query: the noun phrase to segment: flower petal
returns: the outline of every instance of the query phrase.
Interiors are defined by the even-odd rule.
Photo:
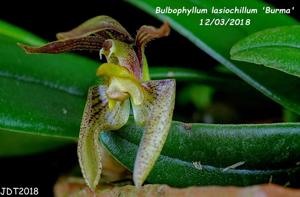
[[[118,40],[108,39],[103,43],[103,47],[100,52],[100,57],[103,53],[105,55],[108,63],[111,63],[120,65],[125,67],[133,73],[137,80],[139,80],[142,78],[142,74],[141,69],[138,58],[135,51],[131,45],[127,43]]]
[[[141,67],[143,74],[142,78],[145,82],[146,81],[150,80],[150,78],[148,70],[148,66],[145,54],[144,53],[145,48],[146,44],[152,40],[163,37],[168,36],[170,32],[170,29],[168,23],[165,22],[160,28],[156,28],[152,26],[146,26],[148,25],[141,26],[139,30],[137,32],[135,43],[137,47],[137,54]]]
[[[136,124],[140,126],[144,126],[146,121],[148,118],[149,113],[149,109],[143,105],[135,105],[132,99],[131,100],[132,109],[134,118]],[[147,100],[145,103],[148,104]]]
[[[108,100],[106,96],[106,92],[107,88],[104,86],[94,86],[89,89],[86,105],[84,110],[83,117],[81,124],[79,139],[78,144],[78,153],[79,161],[82,173],[87,184],[91,189],[95,189],[95,188],[99,181],[102,167],[101,163],[100,146],[98,139],[99,132],[106,130],[116,130],[122,127],[127,121],[129,117],[130,107],[128,98],[125,102],[116,102],[116,103],[113,109],[109,109],[108,104]]]
[[[24,49],[26,53],[30,54],[35,53],[53,53],[53,54],[66,52],[70,51],[83,50],[97,51],[101,48],[103,43],[105,40],[105,38],[97,36],[89,36],[87,37],[86,37],[70,39],[63,40],[51,42],[44,45],[40,47],[34,47],[18,43],[19,46]]]
[[[133,42],[133,38],[131,36],[123,26],[117,21],[111,17],[103,15],[102,16],[98,16],[91,18],[72,30],[68,32],[64,32],[60,33],[57,34],[57,38],[60,40],[73,38],[84,37],[94,34],[98,35],[103,36],[102,33],[105,32],[108,34],[112,34],[110,36],[118,39],[125,42],[129,42],[129,43]]]
[[[112,77],[108,88],[106,92],[108,97],[111,99],[117,100],[122,99],[124,93],[130,95],[130,98],[135,105],[139,105],[143,104],[144,96],[144,91],[140,84],[135,82],[132,80],[124,78]],[[118,96],[119,94],[119,98],[114,98],[114,95]]]
[[[119,65],[108,63],[103,63],[97,70],[97,76],[103,76],[108,77],[108,84],[109,82],[108,88],[106,93],[110,99],[118,100],[124,98],[124,93],[130,95],[132,102],[136,105],[141,105],[143,101],[145,92],[144,89],[139,81],[137,81],[133,74],[125,67]],[[112,102],[111,105],[113,104]]]
[[[39,47],[33,47],[21,44],[18,44],[28,53],[60,53],[68,51],[80,50],[84,50],[97,51],[101,49],[103,44],[106,39],[117,39],[124,42],[131,43],[134,41],[130,34],[114,19],[110,17],[106,16],[97,16],[85,22],[76,28],[68,32],[58,33],[57,36],[58,40],[47,44],[43,46]]]
[[[142,122],[143,120],[145,124],[145,130],[139,146],[134,168],[133,179],[136,186],[141,186],[146,178],[150,172],[160,153],[167,137],[169,129],[171,124],[173,112],[175,101],[175,80],[170,79],[168,80],[164,80],[150,81],[143,83],[148,94],[143,104],[137,108],[133,104],[133,108],[137,109],[134,114],[135,118]]]
[[[97,70],[96,73],[97,76],[116,77],[127,78],[134,80],[134,76],[133,75],[126,67],[123,67],[119,65],[111,63],[104,63],[100,65]]]
[[[167,22],[164,22],[162,26],[158,28],[151,26],[144,25],[140,27],[140,28],[137,32],[136,40],[135,41],[137,46],[141,47],[145,47],[146,44],[152,40],[163,37],[168,36],[170,32],[170,28]]]

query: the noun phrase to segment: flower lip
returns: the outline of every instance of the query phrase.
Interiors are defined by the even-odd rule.
[[[140,83],[138,83],[135,81],[128,78],[115,77],[111,77],[109,81],[108,89],[107,89],[106,93],[109,98],[113,100],[120,101],[122,101],[129,97],[130,97],[131,101],[136,105],[138,105],[142,104],[145,96],[145,93]],[[126,96],[129,95],[128,97]]]
[[[110,63],[104,63],[97,69],[96,74],[98,76],[105,76],[110,78],[113,77],[128,78],[132,80],[136,81],[135,77],[132,72],[131,72],[125,67],[118,65]]]
[[[145,92],[144,91],[142,85],[135,77],[133,73],[129,71],[126,67],[114,64],[108,63],[104,63],[98,68],[97,72],[97,76],[104,76],[108,78],[108,89],[106,92],[107,95],[110,99],[118,101],[123,101],[129,97],[130,97],[134,104],[138,105],[142,104],[144,97]]]

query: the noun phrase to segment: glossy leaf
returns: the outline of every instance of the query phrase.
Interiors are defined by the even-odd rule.
[[[243,167],[250,169],[264,169],[286,167],[294,167],[300,159],[300,123],[257,124],[237,124],[233,125],[229,124],[224,125],[220,124],[185,123],[173,121],[170,130],[169,134],[161,154],[171,157],[190,162],[195,162],[199,161],[204,165],[211,165],[217,167],[226,167],[239,162],[244,161]],[[143,128],[135,125],[133,122],[130,122],[117,132],[118,136],[127,140],[138,145],[143,133]]]
[[[1,158],[6,157],[18,156],[23,155],[35,154],[59,148],[73,142],[72,140],[68,140],[55,137],[44,136],[38,135],[34,135],[8,131],[5,129],[0,129],[0,156]]]
[[[49,137],[38,135],[30,135],[16,132],[12,132],[4,128],[0,130],[0,138],[1,142],[0,155],[2,157],[7,157],[20,155],[27,154],[31,154],[38,153],[42,151],[47,151],[47,150],[56,148],[66,144],[68,142],[64,139]],[[0,21],[0,35],[9,37],[29,44],[43,44],[44,42],[42,39],[20,28],[14,26],[4,21]],[[4,68],[4,64],[1,64],[0,69]],[[5,58],[1,53],[2,61]]]
[[[167,184],[171,186],[182,187],[186,187],[194,185],[232,185],[243,186],[269,182],[270,180],[274,183],[279,183],[284,184],[289,180],[292,184],[297,182],[295,182],[300,171],[300,167],[288,168],[290,169],[266,170],[258,170],[260,169],[250,170],[246,169],[241,166],[237,169],[230,169],[214,167],[208,164],[202,165],[201,163],[185,161],[179,157],[174,157],[162,153],[159,157],[148,178],[148,183]],[[138,146],[137,144],[131,142],[119,135],[120,132],[104,132],[100,134],[100,139],[104,146],[110,153],[111,151],[113,157],[127,167],[128,169],[133,170],[133,165]],[[180,152],[179,147],[175,147],[174,151]]]
[[[199,70],[185,68],[175,67],[167,67],[163,66],[165,67],[154,67],[150,68],[150,74],[151,78],[156,79],[161,79],[172,78],[177,80],[175,81],[194,81],[208,84],[212,85],[216,85],[220,83],[224,83],[225,81],[229,81],[234,80],[234,82],[238,83],[238,79],[235,78],[225,74],[207,73],[204,72]]]
[[[231,58],[235,60],[248,62],[257,64],[261,64],[266,66],[272,68],[282,71],[286,73],[300,77],[300,26],[287,26],[285,27],[280,27],[264,30],[253,34],[243,39],[233,46],[230,52],[231,54]]]
[[[32,133],[41,133],[44,135],[77,138],[81,116],[85,100],[86,89],[94,83],[95,76],[96,63],[88,59],[72,55],[28,55],[16,45],[16,40],[2,36],[0,38],[0,51],[2,58],[0,59],[1,93],[1,128],[24,131]]]
[[[196,45],[221,63],[244,80],[267,96],[290,110],[300,114],[300,94],[295,94],[300,86],[300,81],[297,77],[293,77],[289,75],[276,70],[256,65],[230,61],[229,53],[231,48],[236,42],[249,35],[260,30],[277,26],[298,24],[295,20],[288,16],[280,14],[272,15],[262,14],[240,15],[235,16],[223,14],[218,14],[217,18],[227,19],[233,17],[243,18],[251,20],[251,25],[247,26],[199,26],[200,19],[215,18],[216,16],[209,13],[204,15],[195,14],[187,16],[182,14],[178,16],[174,14],[169,14],[165,15],[155,13],[157,7],[164,8],[171,5],[175,8],[184,6],[189,7],[197,6],[201,8],[223,7],[244,6],[247,4],[248,7],[260,9],[268,4],[258,0],[249,0],[243,1],[225,0],[215,1],[205,0],[199,1],[187,0],[183,1],[161,0],[154,1],[150,0],[137,1],[133,0],[129,0],[129,2],[161,20],[168,21],[171,27],[191,41]]]
[[[1,139],[1,156],[11,156],[15,155],[36,153],[59,147],[67,143],[74,142],[77,138],[79,129],[79,125],[85,100],[86,89],[94,83],[95,77],[96,63],[85,58],[72,55],[38,55],[30,56],[24,53],[24,51],[18,47],[16,43],[20,41],[28,43],[40,43],[39,39],[24,31],[20,30],[16,36],[12,35],[15,31],[15,27],[11,26],[11,32],[6,29],[6,36],[0,33],[0,52],[1,56],[0,63],[0,117]],[[1,25],[0,29],[5,28]]]

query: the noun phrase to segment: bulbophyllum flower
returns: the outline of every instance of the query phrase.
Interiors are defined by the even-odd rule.
[[[78,154],[80,166],[87,185],[94,190],[100,179],[102,166],[101,163],[101,155],[99,137],[99,132],[118,129],[125,125],[128,120],[131,107],[136,124],[144,126],[144,133],[140,143],[134,166],[133,179],[136,186],[141,186],[150,172],[160,153],[167,136],[171,123],[174,106],[175,96],[175,81],[171,79],[163,80],[150,80],[147,62],[144,52],[145,46],[151,40],[168,35],[170,30],[168,24],[164,23],[159,29],[151,26],[142,26],[138,31],[135,39],[113,18],[106,16],[98,16],[87,21],[71,31],[57,34],[58,40],[39,47],[33,47],[21,45],[27,53],[58,53],[76,50],[83,50],[98,51],[101,59],[105,55],[107,62],[100,65],[96,72],[97,76],[104,77],[105,81],[103,84],[91,87],[88,92],[87,100],[82,119],[78,144]]]

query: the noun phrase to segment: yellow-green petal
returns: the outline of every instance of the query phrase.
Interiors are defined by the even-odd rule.
[[[108,88],[107,92],[106,92],[109,98],[115,100],[122,100],[122,98],[120,98],[125,96],[124,93],[128,93],[129,94],[134,105],[141,105],[143,101],[145,92],[143,87],[142,87],[140,82],[136,80],[136,79],[130,71],[125,67],[119,65],[108,63],[104,63],[98,68],[97,73],[98,76],[105,76],[109,78],[108,83]],[[113,106],[113,102],[111,102],[110,106]],[[119,95],[118,99],[116,96],[118,96]]]
[[[145,121],[145,130],[139,146],[138,152],[136,158],[134,167],[133,178],[134,182],[137,187],[141,186],[149,174],[161,151],[167,137],[169,129],[171,124],[173,112],[175,101],[175,80],[164,80],[150,81],[143,83],[143,85],[147,91],[147,95],[143,103],[140,108],[136,110],[134,114],[136,119],[141,119],[140,116],[143,117],[142,120]],[[133,105],[133,108],[137,107]]]
[[[144,91],[139,83],[137,83],[134,81],[130,79],[126,78],[112,77],[110,80],[110,82],[106,94],[107,92],[108,97],[115,100],[119,100],[116,98],[114,98],[111,96],[110,95],[118,93],[121,95],[123,93],[128,93],[134,105],[139,105],[143,104],[144,96]]]
[[[127,43],[117,40],[112,39],[108,39],[103,43],[103,47],[100,52],[100,57],[101,59],[101,55],[105,55],[106,58],[108,63],[111,63],[120,65],[127,68],[129,71],[133,73],[137,80],[141,80],[142,76],[142,73],[139,60],[134,49],[133,50],[133,46]]]
[[[89,89],[86,105],[84,110],[83,117],[81,124],[78,145],[78,153],[79,161],[82,173],[85,180],[87,184],[90,188],[94,190],[99,181],[101,174],[102,167],[101,163],[101,159],[100,146],[98,139],[99,132],[106,130],[116,130],[122,127],[127,121],[129,117],[130,107],[128,98],[125,102],[116,102],[116,103],[113,109],[109,109],[108,104],[108,99],[106,96],[106,92],[107,88],[104,86],[94,86]]]
[[[126,78],[130,78],[130,79],[134,80],[134,77],[132,73],[125,67],[123,67],[119,65],[111,63],[103,63],[103,64],[99,66],[96,72],[96,75],[99,76],[116,77]]]
[[[147,81],[151,80],[149,70],[147,59],[145,53],[144,55],[144,51],[143,49],[142,56],[142,67],[141,65],[142,69],[142,81]]]

